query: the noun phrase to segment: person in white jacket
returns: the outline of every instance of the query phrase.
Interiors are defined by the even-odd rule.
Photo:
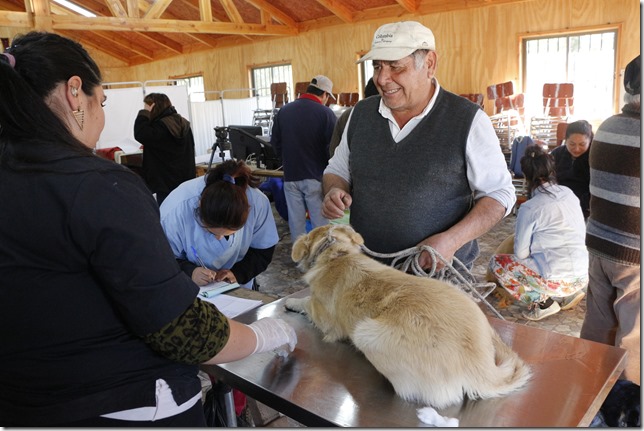
[[[526,148],[521,164],[527,183],[530,199],[519,208],[514,237],[514,254],[497,253],[490,260],[490,270],[499,284],[516,299],[528,305],[528,310],[522,313],[523,317],[530,320],[540,320],[556,313],[563,309],[573,308],[585,295],[583,290],[588,285],[588,253],[585,244],[585,223],[579,200],[569,188],[557,184],[554,160],[540,145],[531,145]],[[552,298],[562,298],[562,306]]]

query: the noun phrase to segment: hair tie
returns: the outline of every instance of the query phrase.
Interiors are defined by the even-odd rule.
[[[235,179],[234,177],[228,174],[224,174],[223,176],[223,180],[232,184],[236,184]]]
[[[7,57],[9,65],[13,68],[15,68],[16,61],[14,56],[12,54],[5,52],[3,52],[2,55],[5,55],[3,56]]]

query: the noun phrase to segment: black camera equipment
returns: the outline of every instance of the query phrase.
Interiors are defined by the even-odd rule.
[[[210,160],[208,166],[208,172],[212,165],[213,160],[216,148],[219,147],[219,157],[223,162],[225,158],[225,151],[231,151],[231,143],[228,137],[229,131],[228,127],[220,127],[214,127],[216,138],[215,144],[213,143]]]

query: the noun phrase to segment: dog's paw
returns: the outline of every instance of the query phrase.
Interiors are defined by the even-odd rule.
[[[310,297],[305,297],[303,298],[290,298],[286,299],[285,303],[285,307],[287,310],[301,313],[306,314],[306,305],[308,304]]]

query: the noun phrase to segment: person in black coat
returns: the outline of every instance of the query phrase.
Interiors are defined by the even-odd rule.
[[[145,182],[152,193],[156,193],[157,202],[160,205],[170,192],[180,184],[196,177],[195,164],[195,147],[193,134],[189,122],[178,113],[167,96],[161,93],[150,93],[144,97],[144,108],[139,111],[134,126],[134,138],[144,146],[142,171]]]
[[[589,215],[590,194],[589,189],[590,178],[589,157],[589,149],[594,136],[591,124],[583,119],[569,124],[566,130],[565,140],[564,144],[554,149],[551,153],[555,160],[557,180],[559,184],[570,188],[579,199],[583,214],[586,220]]]

